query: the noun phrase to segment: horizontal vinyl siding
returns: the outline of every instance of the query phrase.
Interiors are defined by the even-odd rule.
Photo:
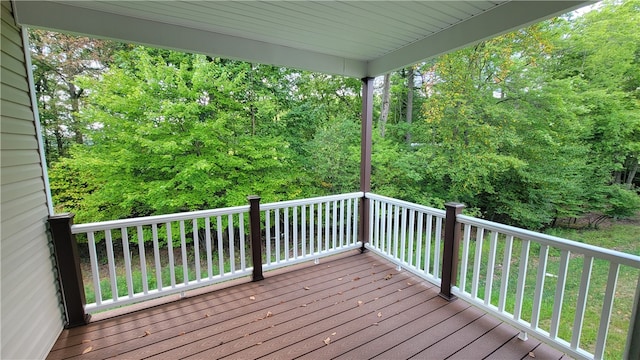
[[[37,139],[33,135],[15,134],[8,134],[2,133],[0,136],[0,144],[2,149],[8,149],[31,150],[35,145],[36,149],[38,145]]]
[[[6,130],[9,123],[5,123],[5,120],[9,120],[12,122],[19,121],[24,125],[22,126],[30,129],[29,134],[33,134],[33,124],[25,122],[24,119],[26,117],[32,116],[30,107],[23,105],[3,100],[0,102],[0,106],[2,109],[3,116],[2,131],[5,132],[13,132],[9,130]]]
[[[42,170],[32,165],[28,164],[27,165],[13,166],[10,172],[2,174],[2,182],[5,184],[10,184],[16,182],[23,181],[27,179],[35,179],[39,176],[41,176]]]
[[[17,200],[34,194],[38,194],[41,192],[36,188],[40,185],[38,179],[33,178],[31,179],[7,184],[2,186],[0,198],[2,199],[2,202],[7,202]]]
[[[2,165],[2,171],[11,171],[10,167],[14,166],[18,166],[30,164],[35,166],[40,167],[40,157],[37,149],[19,150],[21,149],[3,149],[0,158]]]
[[[46,229],[46,222],[48,215],[45,185],[30,95],[20,30],[15,26],[10,3],[3,0],[1,4],[2,17],[1,26],[1,67],[0,71],[1,111],[0,125],[1,241],[1,282],[1,328],[0,359],[34,359],[46,357],[62,329],[63,323],[57,292],[57,288]]]

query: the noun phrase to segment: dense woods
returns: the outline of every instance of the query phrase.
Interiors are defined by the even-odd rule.
[[[359,189],[361,80],[270,66],[31,30],[30,35],[34,71],[54,203],[59,211],[73,211],[79,223],[246,204],[248,194],[258,194],[267,202],[354,191]],[[640,147],[640,0],[606,2],[584,15],[567,15],[525,28],[395,72],[377,79],[371,186],[376,193],[436,207],[453,200],[466,203],[471,214],[532,229],[553,225],[559,220],[595,213],[605,217],[631,217],[640,207],[637,190]]]

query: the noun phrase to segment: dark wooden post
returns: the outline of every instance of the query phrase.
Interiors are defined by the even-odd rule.
[[[361,122],[361,160],[360,183],[360,191],[367,193],[371,191],[371,166],[373,110],[373,82],[374,78],[367,77],[362,79],[362,99]],[[360,240],[362,244],[361,251],[365,251],[365,243],[368,242],[370,236],[369,231],[370,218],[369,200],[364,195],[360,202],[359,220],[359,230]]]
[[[250,205],[249,217],[250,223],[250,229],[249,233],[250,237],[251,251],[253,267],[252,281],[259,281],[264,279],[262,268],[262,244],[260,220],[260,196],[253,195],[248,197]]]
[[[635,302],[630,321],[626,346],[624,359],[640,359],[640,286],[636,288]],[[640,282],[640,278],[638,281]]]
[[[64,214],[50,216],[48,220],[54,245],[54,253],[57,265],[60,284],[61,285],[66,318],[66,323],[65,328],[70,328],[85,325],[89,322],[90,315],[86,314],[84,308],[86,302],[80,264],[80,260],[75,236],[71,231],[74,214],[68,213]]]
[[[451,293],[451,287],[456,283],[459,253],[459,245],[461,234],[461,224],[457,222],[456,216],[461,213],[465,206],[464,204],[456,203],[445,203],[446,211],[445,228],[444,230],[445,234],[443,254],[442,265],[441,290],[439,295],[449,301],[455,300],[456,296]]]

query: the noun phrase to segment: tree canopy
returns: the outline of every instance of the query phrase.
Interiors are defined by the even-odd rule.
[[[246,204],[246,195],[255,194],[274,201],[358,190],[360,151],[360,80],[145,47],[108,43],[39,31],[31,34],[35,70],[50,170],[52,192],[57,209],[76,212],[78,223]],[[585,15],[566,15],[485,41],[393,73],[376,82],[372,182],[373,192],[440,208],[445,201],[462,201],[477,216],[534,229],[553,224],[556,220],[596,213],[610,217],[632,216],[640,207],[637,174],[640,144],[640,0],[605,2]]]

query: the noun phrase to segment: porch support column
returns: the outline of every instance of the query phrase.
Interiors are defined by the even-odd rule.
[[[459,255],[459,244],[461,236],[461,225],[457,220],[457,215],[462,213],[465,205],[460,203],[445,203],[446,210],[444,244],[442,259],[442,266],[441,287],[440,296],[449,301],[454,301],[457,297],[451,293],[451,287],[456,284]]]
[[[74,214],[70,213],[50,216],[48,220],[51,234],[54,246],[54,252],[62,294],[66,320],[65,328],[70,328],[85,325],[89,322],[90,315],[86,314],[84,308],[86,302],[84,289],[80,265],[80,259],[76,239],[71,230],[73,223]]]
[[[360,181],[360,191],[366,193],[371,191],[371,167],[373,112],[373,84],[374,78],[370,77],[362,78],[362,101],[361,124],[361,158]],[[361,251],[365,251],[365,243],[368,242],[370,236],[369,231],[369,225],[370,221],[369,212],[369,200],[366,196],[361,199],[360,208],[360,217],[359,228],[360,240],[362,244]]]

